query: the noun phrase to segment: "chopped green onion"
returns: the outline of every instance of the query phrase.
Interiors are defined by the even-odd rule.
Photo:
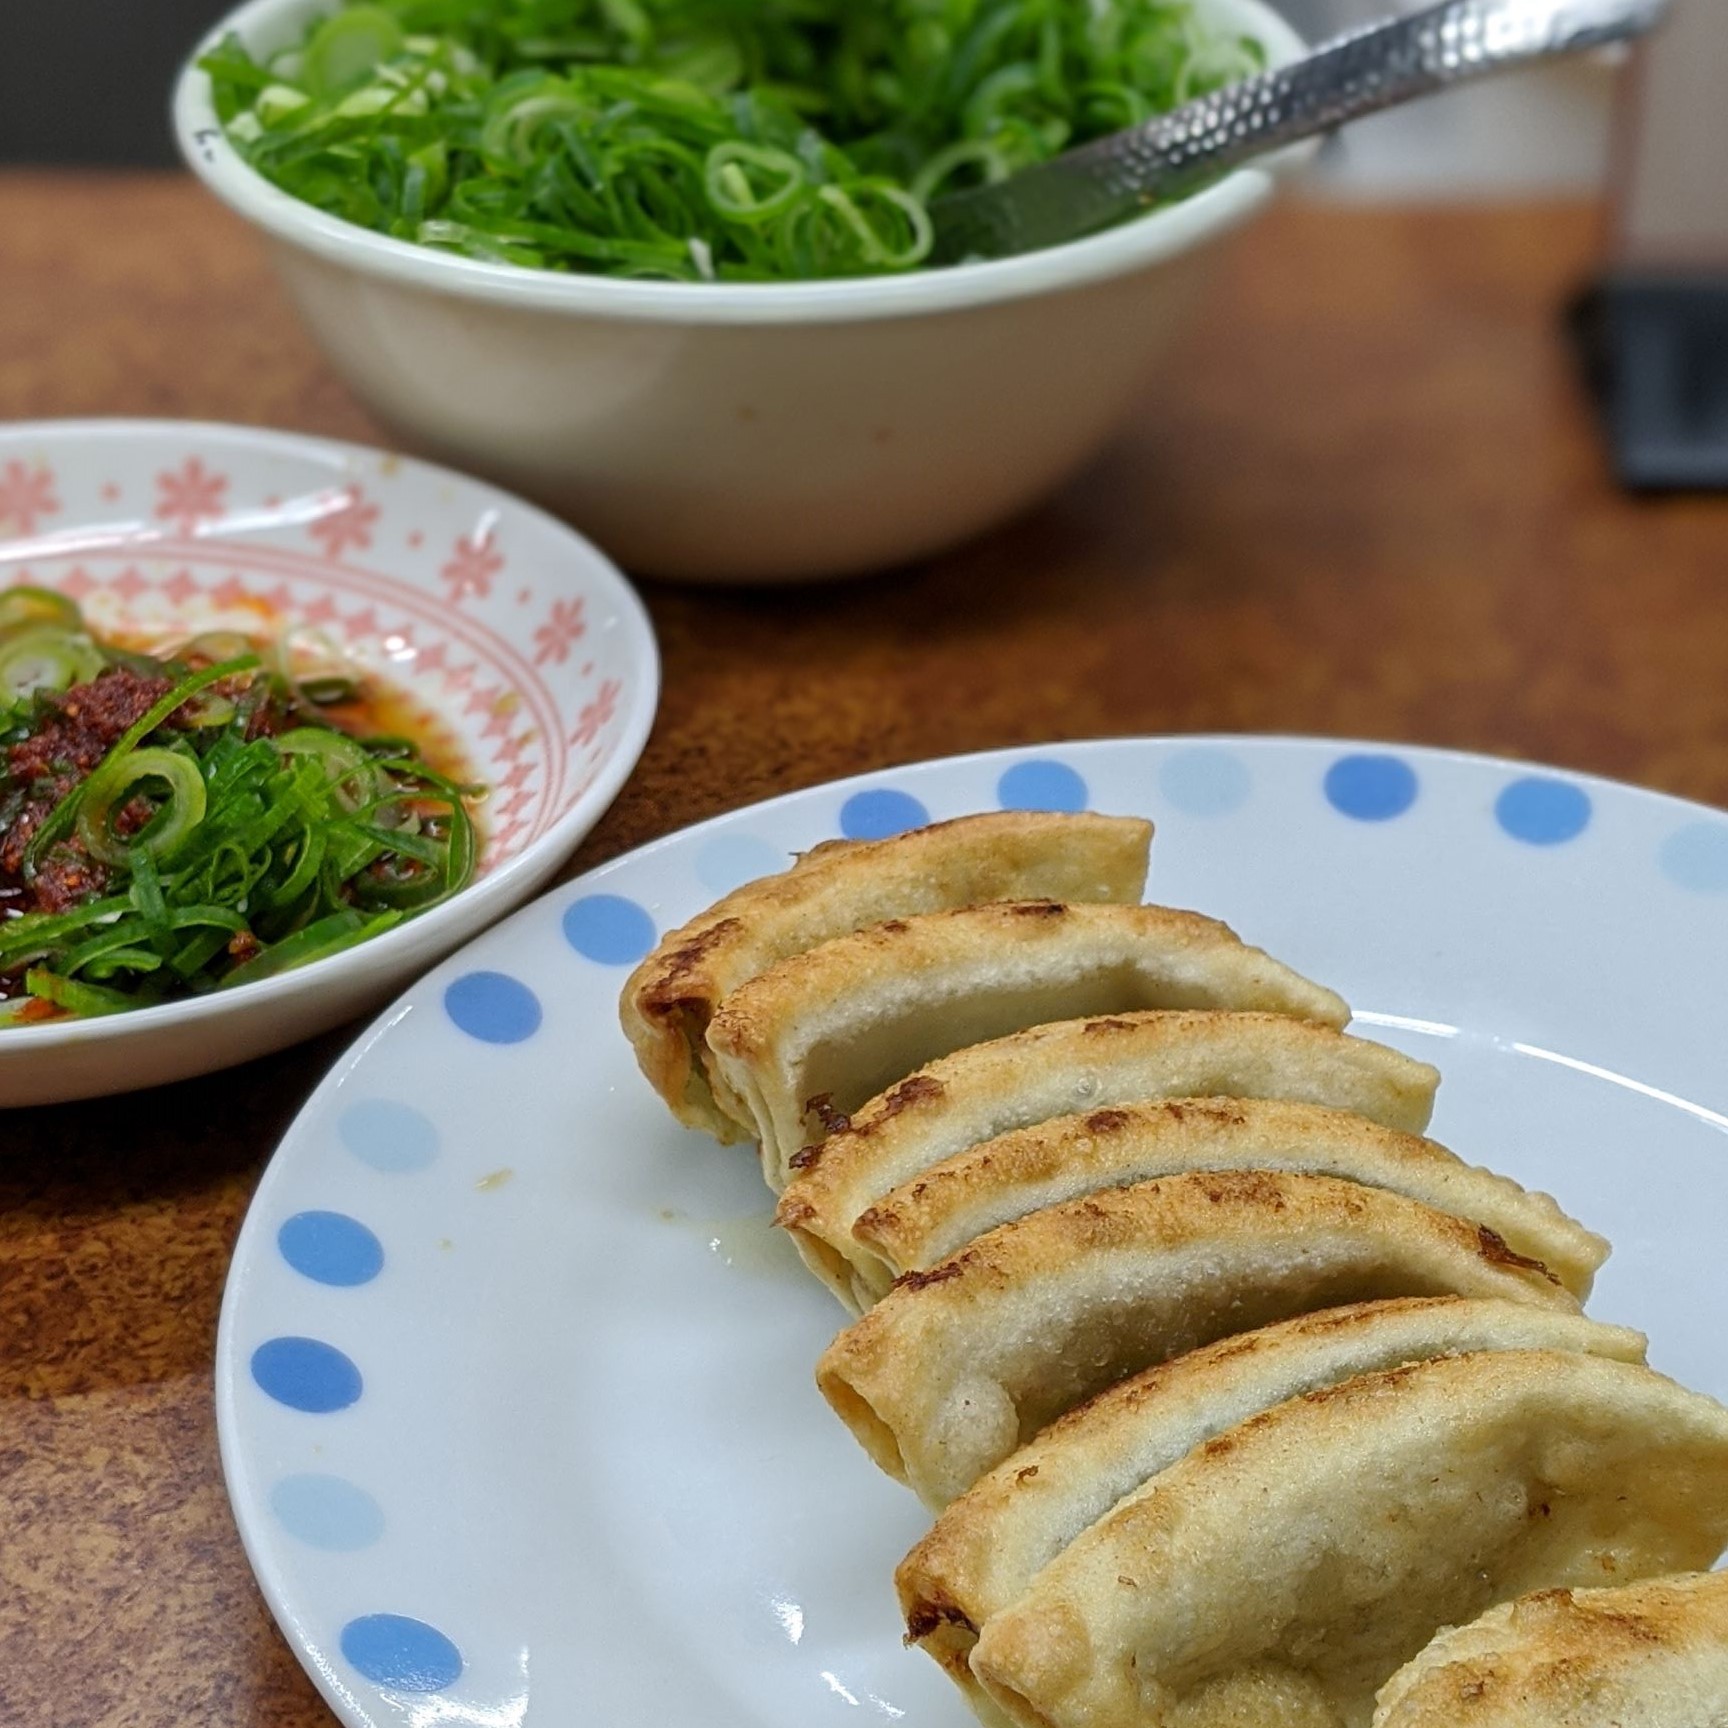
[[[82,629],[82,620],[78,607],[69,598],[54,591],[30,585],[17,585],[0,593],[0,634],[35,625],[53,625],[68,630]]]
[[[388,790],[387,782],[370,755],[358,741],[329,729],[306,727],[284,732],[275,741],[276,748],[288,757],[308,757],[320,766],[337,806],[348,812],[359,811]]]
[[[136,995],[63,977],[43,968],[34,968],[26,976],[26,987],[31,997],[48,1002],[81,1017],[96,1017],[131,1009],[142,1005]]]
[[[175,651],[174,658],[185,665],[204,666],[248,657],[255,653],[254,644],[243,633],[231,630],[216,630],[202,633],[192,638]]]
[[[803,279],[915,270],[931,255],[930,198],[1004,175],[1217,88],[1263,65],[1259,44],[1201,23],[1187,0],[699,0],[372,0],[317,22],[302,43],[258,61],[232,36],[204,56],[217,111],[237,149],[269,181],[333,216],[396,238],[498,264],[682,282]]]
[[[361,5],[329,17],[316,28],[305,46],[299,69],[309,97],[342,95],[365,83],[382,64],[401,52],[405,45],[402,29],[391,15],[377,6]],[[281,95],[276,96],[269,107],[272,112],[283,112]],[[286,111],[292,115],[298,105],[290,105]],[[281,85],[266,87],[280,91]]]
[[[369,917],[354,909],[332,914],[286,938],[235,969],[223,981],[223,989],[253,982],[346,950],[399,922],[402,914],[388,910]]]
[[[16,860],[16,841],[27,836],[21,866],[10,862],[0,886],[37,904],[0,918],[0,1030],[62,1014],[103,1014],[257,980],[344,950],[463,889],[476,869],[477,841],[466,802],[479,794],[432,771],[411,739],[350,736],[324,723],[291,725],[321,688],[359,697],[360,686],[326,642],[300,633],[302,652],[278,642],[282,665],[299,664],[303,681],[261,669],[249,639],[222,631],[195,638],[168,660],[98,644],[85,634],[76,608],[40,591],[15,589],[0,597],[0,688],[11,749],[0,752],[0,834]],[[140,700],[149,704],[80,779],[92,736],[108,738],[106,715],[135,712]],[[16,751],[41,730],[53,748]],[[125,677],[96,693],[109,672]]]
[[[0,708],[11,706],[40,691],[62,691],[96,676],[106,662],[89,637],[56,624],[36,626],[0,640]]]
[[[171,855],[203,820],[207,806],[206,788],[196,759],[169,748],[136,749],[117,759],[111,757],[85,781],[76,819],[78,839],[88,853],[106,864],[128,864],[139,851],[158,861]],[[112,817],[131,798],[153,783],[166,788],[147,824],[131,839],[120,838],[113,832]]]
[[[220,680],[251,669],[257,664],[256,656],[249,656],[191,672],[158,701],[116,741],[91,777],[95,778],[111,762],[125,758],[138,743],[174,715],[189,700]],[[24,868],[27,876],[37,869],[46,850],[72,826],[89,779],[85,780],[65,794],[33,834],[25,853]]]

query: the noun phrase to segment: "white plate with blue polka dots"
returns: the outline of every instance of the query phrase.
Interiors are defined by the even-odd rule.
[[[1717,1396],[1728,1395],[1719,1317],[1728,1298],[1719,1227],[1728,1210],[1728,816],[1610,783],[1444,753],[1297,740],[1111,741],[937,762],[796,794],[700,826],[621,859],[532,905],[421,981],[365,1035],[308,1104],[263,1180],[237,1249],[219,1336],[217,1385],[223,1456],[239,1525],[272,1610],[333,1709],[351,1725],[818,1728],[886,1719],[916,1728],[961,1728],[966,1712],[933,1663],[901,1645],[891,1571],[924,1526],[919,1506],[871,1465],[816,1395],[810,1370],[841,1316],[773,1232],[753,1158],[676,1127],[636,1072],[615,1013],[620,982],[657,936],[736,884],[837,833],[867,836],[1001,804],[1142,813],[1156,820],[1152,897],[1207,911],[1350,998],[1361,1029],[1436,1062],[1445,1076],[1433,1132],[1464,1154],[1544,1189],[1615,1242],[1592,1311],[1648,1330],[1656,1365]]]

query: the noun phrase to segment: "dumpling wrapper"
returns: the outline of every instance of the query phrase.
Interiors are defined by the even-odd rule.
[[[1439,1297],[1402,1299],[1324,1310],[1213,1343],[1122,1382],[1055,1422],[949,1505],[895,1576],[909,1636],[941,1663],[983,1714],[983,1701],[967,1662],[981,1625],[1022,1597],[1038,1573],[1123,1498],[1202,1443],[1287,1399],[1367,1373],[1435,1357],[1487,1350],[1566,1350],[1642,1362],[1646,1343],[1641,1334],[1567,1313],[1515,1302]]]
[[[1287,1401],[1202,1444],[1117,1506],[1046,1567],[1018,1602],[986,1622],[971,1658],[973,1672],[1011,1723],[1030,1728],[1369,1728],[1377,1690],[1444,1625],[1470,1620],[1491,1604],[1537,1589],[1629,1580],[1710,1566],[1728,1541],[1728,1409],[1641,1366],[1573,1352],[1507,1351],[1448,1357],[1366,1375]]]
[[[991,812],[924,827],[879,842],[828,841],[803,855],[787,871],[745,884],[666,937],[629,978],[620,1003],[621,1019],[643,1072],[680,1121],[731,1142],[755,1132],[749,1118],[729,1116],[711,1086],[705,1034],[715,1009],[728,993],[778,962],[828,940],[894,918],[985,902],[1042,898],[1064,901],[1139,902],[1144,892],[1152,825],[1144,820],[1083,813]]]
[[[1088,1014],[1157,1008],[1220,1008],[1277,1012],[1341,1027],[1351,1016],[1345,1001],[1244,942],[1226,925],[1195,913],[1162,907],[1032,901],[970,907],[885,923],[829,942],[776,965],[726,997],[707,1028],[725,1106],[741,1108],[758,1127],[765,1175],[776,1192],[786,1186],[793,1156],[890,1085],[939,1056],[1028,1027]]]
[[[1701,1573],[1596,1589],[1545,1591],[1497,1606],[1469,1625],[1444,1632],[1382,1688],[1373,1728],[1728,1728],[1728,1574]]]
[[[1451,1294],[1521,1301],[1576,1314],[1579,1304],[1542,1268],[1511,1253],[1493,1233],[1397,1195],[1330,1178],[1255,1172],[1188,1174],[1099,1193],[1031,1214],[988,1234],[931,1270],[907,1275],[871,1312],[840,1335],[817,1364],[818,1386],[878,1464],[939,1509],[1061,1414],[1133,1373],[1218,1339],[1321,1308],[1399,1296]]]
[[[999,1135],[1058,1117],[1154,1099],[1206,1095],[1297,1100],[1344,1109],[1396,1129],[1420,1132],[1430,1118],[1439,1075],[1433,1067],[1387,1047],[1283,1014],[1191,1011],[1133,1013],[1049,1024],[967,1049],[929,1065],[852,1114],[850,1124],[801,1155],[776,1213],[808,1265],[854,1313],[861,1313],[885,1291],[894,1274],[891,1264],[853,1234],[855,1221],[875,1202],[935,1165]]]
[[[1582,1301],[1588,1297],[1595,1274],[1608,1257],[1609,1243],[1566,1215],[1552,1198],[1465,1162],[1432,1140],[1391,1130],[1344,1111],[1274,1100],[1192,1099],[1108,1107],[1000,1136],[926,1171],[865,1210],[852,1232],[886,1275],[933,1266],[978,1236],[1031,1211],[1102,1189],[1194,1170],[1261,1169],[1331,1176],[1399,1193],[1493,1230],[1514,1252],[1540,1261]]]

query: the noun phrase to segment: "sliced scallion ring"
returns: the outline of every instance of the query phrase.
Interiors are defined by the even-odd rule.
[[[313,96],[326,97],[340,94],[364,84],[384,62],[403,52],[407,40],[396,18],[379,6],[358,6],[332,15],[319,25],[305,47],[301,68],[303,81]]]
[[[274,742],[283,755],[308,757],[317,761],[326,773],[336,803],[348,813],[359,811],[390,792],[389,781],[375,761],[355,739],[330,730],[316,727],[303,727],[284,732]]]
[[[79,630],[83,627],[81,614],[76,604],[66,596],[38,586],[18,585],[0,593],[0,634],[37,625],[56,625],[67,630]]]
[[[710,202],[720,214],[735,222],[766,223],[791,206],[805,192],[808,182],[804,167],[793,154],[740,141],[722,143],[709,150],[704,167],[705,188]]]
[[[324,633],[312,627],[302,626],[287,630],[275,640],[272,651],[273,666],[294,697],[305,706],[316,708],[355,699],[361,684],[349,660]]]
[[[143,748],[106,762],[85,782],[76,820],[78,840],[92,856],[109,865],[124,865],[140,849],[158,860],[168,857],[203,820],[207,805],[207,791],[196,760],[173,749]],[[136,794],[154,796],[157,806],[145,826],[133,837],[121,837],[113,832],[113,818]]]
[[[174,652],[173,659],[188,665],[209,665],[244,657],[256,652],[255,643],[243,633],[233,630],[213,630],[204,632],[192,638]]]
[[[56,624],[27,629],[0,641],[0,707],[12,705],[40,691],[63,691],[97,676],[106,662],[89,637]]]

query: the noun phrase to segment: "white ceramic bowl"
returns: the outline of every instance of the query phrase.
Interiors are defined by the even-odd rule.
[[[1039,498],[1093,453],[1140,400],[1201,291],[1219,239],[1267,205],[1274,181],[1266,169],[1242,170],[1185,202],[1103,235],[1027,257],[893,278],[808,284],[716,285],[619,281],[483,264],[382,237],[318,212],[253,173],[226,140],[211,105],[208,79],[192,65],[178,83],[174,115],[182,152],[210,189],[270,237],[282,275],[309,326],[347,382],[378,417],[413,445],[531,495],[577,522],[635,571],[693,580],[795,580],[878,568],[926,554],[975,533]],[[217,26],[262,53],[293,42],[330,0],[250,0]],[[1299,54],[1301,41],[1261,0],[1198,0],[1204,16],[1259,37],[1277,63]]]
[[[0,1106],[53,1102],[138,1088],[213,1070],[282,1047],[381,1005],[420,972],[540,888],[604,812],[640,755],[657,705],[659,660],[642,605],[611,563],[571,530],[494,488],[383,451],[239,428],[109,420],[0,427],[0,589],[31,582],[75,597],[96,632],[163,638],[222,627],[265,632],[300,623],[317,626],[390,685],[417,716],[417,730],[472,770],[490,790],[480,816],[484,846],[474,882],[447,902],[344,953],[232,991],[99,1018],[0,1029]]]

